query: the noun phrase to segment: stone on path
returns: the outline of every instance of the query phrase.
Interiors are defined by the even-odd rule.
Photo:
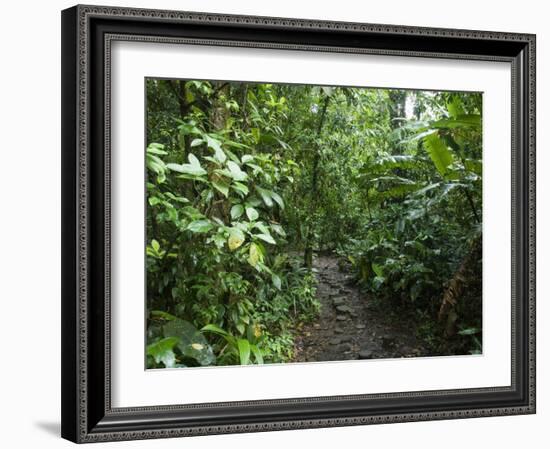
[[[338,348],[339,350],[343,352],[347,352],[352,350],[352,345],[349,343],[342,343]]]
[[[354,276],[348,275],[347,274],[344,278],[344,282],[349,283],[347,284],[353,283],[355,279]]]
[[[336,337],[329,340],[329,344],[333,345],[337,345],[341,343],[341,339],[337,337]]]
[[[344,333],[344,330],[342,328],[338,327],[337,326],[334,330],[334,331],[336,334],[340,334]]]
[[[340,305],[336,306],[336,308],[337,311],[346,313],[347,312],[353,312],[353,309],[350,307],[346,305]]]
[[[336,318],[337,321],[344,321],[348,320],[348,317],[344,315],[337,315]]]
[[[381,337],[382,342],[382,346],[384,349],[388,349],[393,347],[394,345],[395,347],[395,338],[390,336],[385,335]]]
[[[358,324],[354,327],[359,330],[367,328],[366,327],[366,325],[362,324]]]
[[[332,301],[334,306],[336,306],[336,307],[344,304],[345,302],[345,300],[343,298],[339,297],[334,297]]]
[[[373,351],[368,349],[364,349],[358,352],[358,358],[363,360],[367,359],[371,359],[373,356]]]

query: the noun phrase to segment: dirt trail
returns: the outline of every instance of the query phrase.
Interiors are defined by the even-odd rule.
[[[417,357],[423,355],[423,349],[419,348],[415,337],[416,331],[413,323],[393,323],[374,308],[368,297],[353,285],[351,275],[339,269],[338,260],[335,256],[319,255],[314,260],[314,267],[317,271],[317,297],[321,304],[320,316],[310,324],[304,325],[295,340],[295,362],[328,361],[381,358]]]

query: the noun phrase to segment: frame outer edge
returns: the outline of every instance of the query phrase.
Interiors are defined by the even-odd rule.
[[[78,112],[76,120],[77,138],[77,190],[78,194],[77,203],[77,261],[78,265],[77,276],[77,296],[78,318],[76,333],[79,344],[77,356],[78,360],[78,368],[77,373],[79,385],[79,390],[77,394],[78,406],[78,433],[76,437],[76,443],[91,441],[89,437],[89,404],[88,397],[90,393],[87,380],[89,375],[88,359],[89,339],[89,325],[90,319],[88,312],[89,291],[88,286],[88,268],[89,264],[88,243],[90,236],[88,224],[90,207],[88,195],[89,189],[90,155],[88,130],[89,126],[90,110],[90,103],[89,80],[90,76],[89,67],[90,60],[89,56],[90,38],[88,25],[90,19],[87,6],[76,5],[77,14],[76,21],[77,34],[76,38],[77,46],[77,59],[78,69],[76,75],[76,83],[78,102]]]
[[[529,225],[528,234],[529,238],[528,283],[529,321],[529,370],[528,389],[529,398],[528,400],[530,413],[536,413],[536,35],[530,35],[528,42],[529,61],[528,74],[529,78],[528,105],[529,122],[528,127],[528,139],[527,143],[528,147],[529,181]]]
[[[61,12],[62,29],[61,50],[62,55],[61,82],[62,100],[61,123],[62,121],[61,138],[62,165],[61,218],[62,262],[61,269],[61,299],[62,303],[61,340],[62,363],[61,370],[61,436],[74,442],[78,441],[78,417],[79,413],[78,400],[80,388],[78,378],[78,358],[77,319],[78,311],[77,296],[77,269],[78,265],[76,248],[77,236],[76,218],[77,214],[77,185],[76,181],[77,165],[77,155],[76,120],[78,108],[77,93],[77,26],[78,8],[74,7]]]
[[[63,167],[62,212],[63,234],[62,295],[64,319],[76,315],[72,323],[62,323],[63,376],[62,423],[62,436],[76,442],[89,442],[231,433],[387,423],[534,413],[535,405],[535,184],[535,35],[527,34],[461,30],[297,19],[230,15],[79,5],[62,12],[63,31],[62,48],[63,61],[62,140]],[[87,329],[88,287],[88,180],[90,168],[88,164],[89,64],[89,21],[90,17],[113,17],[183,23],[198,22],[298,29],[370,32],[436,37],[493,40],[524,43],[528,54],[526,112],[528,138],[523,141],[528,148],[527,162],[528,194],[528,271],[529,297],[524,299],[528,304],[528,325],[527,359],[529,375],[526,383],[529,397],[525,405],[481,409],[417,412],[413,413],[336,418],[307,419],[256,424],[233,424],[165,429],[102,432],[88,428],[87,352],[89,343]]]
[[[76,6],[85,14],[97,16],[115,16],[121,18],[131,18],[145,20],[155,20],[177,22],[202,22],[212,24],[232,24],[263,27],[268,26],[280,28],[284,28],[308,30],[373,32],[385,34],[421,35],[435,37],[449,37],[471,39],[498,40],[528,42],[533,38],[534,34],[507,32],[459,29],[404,25],[384,24],[297,18],[265,16],[241,15],[236,14],[203,12],[124,7],[120,6],[104,6],[84,4],[80,4]]]

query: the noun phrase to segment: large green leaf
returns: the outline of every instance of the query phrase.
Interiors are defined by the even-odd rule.
[[[148,153],[146,156],[146,160],[147,168],[158,174],[163,173],[165,170],[166,166],[164,162],[157,156],[154,154]]]
[[[241,169],[236,163],[232,161],[228,161],[227,163],[227,167],[229,170],[231,177],[236,181],[243,181],[247,179],[247,174],[241,170]]]
[[[270,234],[254,234],[254,237],[258,238],[268,243],[273,244],[274,244],[275,246],[276,242]]]
[[[198,176],[205,175],[207,172],[201,166],[200,162],[194,154],[190,153],[188,155],[189,164],[180,164],[172,163],[166,164],[166,167],[173,171],[180,173],[189,175]]]
[[[263,356],[260,349],[259,349],[257,345],[253,344],[251,344],[250,347],[252,353],[254,354],[256,361],[257,364],[262,364],[264,363]]]
[[[451,118],[455,118],[465,113],[464,109],[464,105],[462,101],[459,96],[454,96],[451,101],[450,100],[447,104],[447,109]]]
[[[213,227],[212,223],[208,220],[197,220],[190,223],[189,224],[186,229],[192,232],[197,233],[205,233],[211,230]]]
[[[274,286],[279,290],[281,290],[281,278],[277,275],[274,272],[272,275],[272,281]]]
[[[235,204],[237,205],[232,206],[230,213],[233,220],[237,219],[243,215],[244,209],[243,205],[239,204]]]
[[[213,324],[209,324],[200,329],[202,330],[201,331],[211,332],[225,337],[230,336],[230,334],[218,326]]]
[[[268,207],[273,207],[272,192],[266,189],[260,187],[256,187],[257,192],[259,193],[261,197],[264,202]]]
[[[226,182],[222,180],[217,180],[219,181],[212,181],[212,186],[221,193],[227,198],[229,193],[229,184]]]
[[[180,120],[176,120],[181,124],[178,127],[182,135],[200,135],[202,134],[201,130],[196,127],[194,121],[186,122],[184,122]]]
[[[147,152],[151,154],[160,155],[166,155],[169,153],[168,152],[164,150],[164,146],[163,144],[155,143],[151,143],[147,148]]]
[[[224,163],[226,161],[227,157],[225,153],[221,147],[221,142],[218,140],[208,135],[206,135],[206,140],[207,146],[213,149],[214,151],[214,156],[220,163]]]
[[[164,337],[177,337],[178,341],[176,345],[183,355],[197,361],[200,365],[205,366],[214,364],[216,359],[210,346],[202,333],[190,323],[184,320],[176,319],[169,322],[163,326]]]
[[[250,347],[250,343],[245,339],[238,339],[237,343],[238,347],[240,363],[242,365],[247,365],[249,364],[251,348]]]
[[[181,196],[175,195],[171,192],[165,192],[165,196],[168,197],[168,198],[181,203],[189,203],[190,201],[186,198]]]
[[[281,225],[275,223],[271,223],[270,226],[273,231],[279,235],[283,237],[287,236],[286,235],[286,233],[284,230]]]
[[[179,339],[175,337],[168,337],[158,341],[147,346],[147,354],[153,357],[156,363],[163,363],[165,367],[170,368],[174,366],[176,361],[175,354],[173,350],[174,346],[179,342]]]
[[[453,161],[453,157],[451,152],[445,144],[440,138],[437,134],[430,134],[424,138],[424,143],[428,153],[432,161],[436,167],[439,173],[443,176],[447,173],[449,167]]]
[[[196,138],[191,142],[190,147],[193,148],[200,145],[204,142],[202,138]]]
[[[248,206],[246,208],[246,214],[249,220],[252,221],[258,219],[259,215],[258,211],[255,208]]]
[[[207,173],[202,167],[190,164],[183,164],[169,163],[165,166],[171,170],[179,173],[197,176],[205,175]]]
[[[237,192],[243,196],[244,196],[248,195],[249,191],[248,187],[246,185],[239,182],[235,182],[231,184],[231,188],[232,188],[237,191]]]
[[[278,204],[281,209],[284,209],[284,204],[283,200],[281,196],[275,192],[271,192],[271,198]]]
[[[371,264],[373,270],[377,276],[382,277],[383,275],[383,269],[381,265],[374,263]]]
[[[253,227],[256,228],[261,231],[262,234],[266,234],[270,235],[270,231],[268,227],[261,221],[257,222],[256,222]]]
[[[193,206],[186,206],[181,209],[181,213],[182,212],[186,215],[193,220],[198,220],[204,218],[205,218],[203,214]]]

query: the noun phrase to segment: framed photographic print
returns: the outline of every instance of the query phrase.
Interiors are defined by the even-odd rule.
[[[76,6],[62,12],[62,436],[76,443],[535,413],[535,35],[89,6]]]

